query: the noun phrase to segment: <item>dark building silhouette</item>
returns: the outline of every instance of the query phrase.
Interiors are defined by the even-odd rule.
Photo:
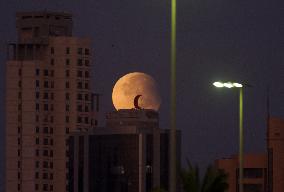
[[[73,132],[69,140],[70,161],[69,162],[69,176],[70,192],[92,191],[109,192],[149,192],[158,187],[168,189],[169,179],[169,130],[159,129],[159,122],[158,113],[152,110],[143,110],[132,109],[128,110],[119,110],[108,114],[107,117],[106,127],[99,128],[95,128],[86,132]],[[177,158],[180,163],[180,132],[178,132]]]

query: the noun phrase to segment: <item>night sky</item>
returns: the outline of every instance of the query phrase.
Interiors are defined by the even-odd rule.
[[[238,90],[218,90],[211,85],[214,80],[229,80],[246,82],[254,86],[245,90],[244,118],[245,128],[245,152],[263,152],[265,148],[266,118],[266,104],[267,86],[270,87],[271,112],[273,116],[284,117],[284,25],[284,0],[279,0],[177,0],[177,128],[182,130],[182,159],[187,158],[203,167],[215,159],[229,156],[238,152]],[[160,110],[161,128],[169,128],[170,94],[169,82],[170,78],[170,0],[63,0],[0,0],[0,21],[1,25],[0,36],[1,51],[0,55],[1,97],[1,143],[1,170],[3,170],[4,130],[4,99],[5,59],[6,55],[5,43],[16,41],[15,16],[16,11],[63,11],[72,13],[74,17],[74,36],[92,37],[94,59],[93,66],[93,88],[95,92],[102,94],[102,114],[114,110],[111,100],[112,87],[118,78],[129,72],[138,71],[147,73],[155,78],[158,84],[162,98],[162,104]]]

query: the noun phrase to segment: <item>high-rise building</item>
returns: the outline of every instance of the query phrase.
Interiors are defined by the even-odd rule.
[[[169,130],[159,129],[159,121],[158,114],[155,110],[137,109],[126,109],[117,111],[107,114],[106,127],[98,128],[98,127],[88,131],[75,132],[71,133],[69,150],[70,150],[69,172],[70,176],[70,192],[89,191],[112,192],[150,192],[155,188],[161,188],[168,189],[169,179]],[[180,132],[178,132],[177,137],[178,144],[177,147],[177,162],[180,163]]]
[[[66,164],[67,160],[68,148],[66,142],[69,131],[73,131],[77,129],[88,129],[97,122],[93,118],[93,101],[94,95],[91,91],[91,73],[90,40],[87,38],[78,38],[72,36],[72,16],[66,13],[48,12],[24,12],[16,14],[16,23],[18,35],[18,39],[16,43],[9,43],[7,47],[6,80],[6,179],[5,186],[7,192],[17,192],[49,191],[64,192],[68,187],[67,176],[67,168]]]

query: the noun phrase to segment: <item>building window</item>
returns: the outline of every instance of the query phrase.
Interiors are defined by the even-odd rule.
[[[54,47],[51,47],[50,52],[52,54],[54,54]]]
[[[54,83],[55,82],[51,81],[51,88],[54,88]]]
[[[36,161],[35,167],[38,168],[39,168],[39,161]]]
[[[20,81],[18,81],[18,87],[21,88],[22,86],[22,82]]]
[[[50,97],[52,101],[54,98],[54,93],[50,93]]]
[[[48,191],[48,184],[43,184],[43,191]]]
[[[69,105],[66,105],[66,111],[69,111],[70,109]]]
[[[40,69],[36,69],[36,76],[39,76],[40,74]]]
[[[44,127],[43,133],[46,134],[48,133],[48,127]]]
[[[80,89],[82,88],[82,82],[78,82],[77,84],[77,88]]]
[[[88,78],[89,76],[89,72],[87,71],[85,71],[85,77]]]
[[[78,66],[82,66],[82,59],[78,59],[77,62],[77,64]]]
[[[78,105],[77,107],[77,111],[82,112],[82,105]]]
[[[49,107],[48,108],[48,104],[44,104],[44,111],[48,111]]]
[[[44,88],[48,88],[48,81],[44,81]]]
[[[50,116],[50,121],[52,124],[54,119],[53,116]]]
[[[21,163],[22,162],[18,161],[18,168],[21,168]]]
[[[50,127],[50,134],[53,134],[53,127]]]
[[[54,75],[54,70],[51,70],[50,72],[50,76],[53,77]]]
[[[65,65],[70,65],[70,60],[68,59],[66,59],[65,63],[67,64]]]
[[[35,142],[38,146],[39,142],[39,138],[36,138],[36,142]]]
[[[85,89],[89,89],[89,84],[87,83],[85,83]]]
[[[67,126],[66,128],[66,134],[70,133],[69,132],[69,128]]]
[[[40,93],[38,92],[36,92],[36,99],[39,99],[40,95]]]
[[[88,48],[85,48],[85,55],[89,55],[90,53]]]
[[[22,74],[22,70],[20,68],[18,71],[18,75],[21,76]]]
[[[39,128],[40,127],[36,126],[36,133],[39,133]]]
[[[40,116],[36,115],[36,122],[39,122],[39,117]]]
[[[82,53],[83,48],[82,50],[82,48],[78,48],[77,51],[77,52],[80,56]]]
[[[43,150],[43,156],[48,156],[48,150]]]
[[[66,77],[69,77],[69,70],[66,70]]]
[[[78,116],[80,117],[77,117],[77,123],[81,123],[82,121],[82,117]]]
[[[35,184],[35,190],[38,191],[39,187],[39,185],[37,184]]]
[[[36,80],[36,87],[39,87],[40,85],[39,80]]]
[[[89,60],[85,60],[85,66],[89,66]]]
[[[44,76],[48,76],[48,70],[46,68],[44,71]]]
[[[85,119],[85,124],[88,124],[89,122],[89,118],[87,117],[83,118]]]
[[[50,150],[50,157],[53,157],[53,150]]]
[[[50,139],[50,145],[53,146],[53,139]]]
[[[70,54],[70,48],[68,46],[66,49],[66,54]]]
[[[48,93],[46,91],[44,94],[44,99],[48,99]]]
[[[48,145],[49,143],[47,138],[44,138],[43,143],[44,145]]]
[[[69,123],[69,116],[66,116],[66,123]]]
[[[50,166],[48,167],[53,168],[53,162],[50,162]]]
[[[89,94],[85,94],[85,100],[87,100],[88,102],[89,98]]]
[[[22,132],[21,131],[21,127],[18,127],[18,133]]]
[[[82,77],[82,71],[77,71],[77,77]]]
[[[37,157],[38,155],[39,157],[39,150],[38,149],[35,151]]]
[[[82,100],[82,94],[78,93],[80,94],[77,94],[77,100]]]
[[[36,103],[36,111],[39,111],[39,103]]]
[[[66,93],[65,96],[66,100],[69,100],[70,98],[70,97],[69,93]]]
[[[21,153],[19,149],[18,149],[17,153],[18,151],[18,158],[21,154]]]
[[[19,137],[18,139],[18,145],[22,144],[21,143],[21,141]]]
[[[54,59],[51,59],[50,62],[51,65],[54,65]]]
[[[69,88],[69,82],[66,82],[66,88]]]
[[[263,169],[261,168],[245,168],[244,171],[244,178],[262,178],[263,176]]]
[[[85,112],[89,112],[89,107],[87,106],[85,106]]]
[[[21,99],[22,95],[22,93],[20,92],[18,92],[18,99]]]

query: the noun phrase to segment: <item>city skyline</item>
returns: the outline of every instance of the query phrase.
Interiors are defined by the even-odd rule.
[[[183,142],[183,157],[187,157],[204,165],[214,159],[232,154],[237,152],[237,94],[229,92],[220,92],[211,87],[211,83],[215,80],[224,79],[244,79],[255,86],[245,93],[245,107],[246,151],[261,151],[265,149],[266,84],[271,84],[271,113],[275,116],[283,116],[283,100],[281,99],[283,90],[279,82],[283,81],[281,64],[283,60],[281,45],[283,41],[281,21],[283,17],[279,8],[284,6],[282,2],[249,2],[245,5],[232,1],[228,2],[218,1],[214,6],[208,2],[197,2],[187,3],[181,0],[178,4],[178,27],[177,33],[178,39],[178,123],[177,128],[181,129],[187,140]],[[167,82],[169,70],[168,56],[169,44],[168,21],[169,4],[162,2],[148,2],[144,4],[139,1],[135,3],[126,2],[119,5],[113,2],[109,5],[100,1],[96,2],[86,1],[78,8],[74,2],[68,3],[64,1],[54,4],[45,2],[41,5],[30,1],[23,5],[17,1],[11,1],[10,5],[2,2],[1,7],[7,7],[2,12],[3,23],[7,26],[7,31],[1,31],[1,44],[15,37],[14,24],[14,16],[16,11],[28,9],[33,11],[43,9],[57,10],[59,5],[60,9],[72,13],[76,16],[74,20],[76,35],[91,36],[94,47],[94,54],[96,58],[94,64],[94,90],[103,94],[103,108],[107,111],[113,110],[110,98],[111,88],[117,79],[128,72],[141,71],[157,76],[156,80],[160,86],[162,98],[161,113],[162,128],[166,128],[169,106]],[[1,62],[4,63],[6,54],[1,53]],[[83,14],[79,8],[86,10]],[[111,68],[117,65],[121,67]],[[207,142],[199,142],[203,140]]]

